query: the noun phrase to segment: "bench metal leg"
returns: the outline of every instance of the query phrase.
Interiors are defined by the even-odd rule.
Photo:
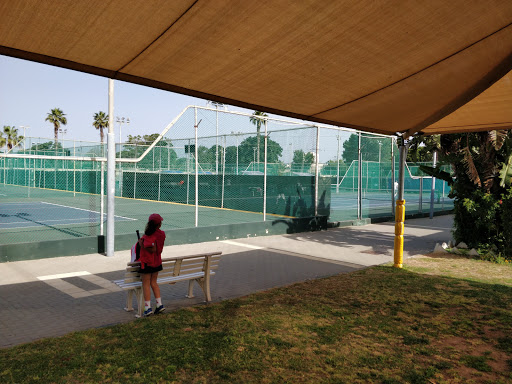
[[[194,280],[189,280],[188,294],[185,296],[188,298],[193,298],[195,297],[193,293],[193,288]]]
[[[133,305],[133,290],[128,290],[127,292],[127,296],[126,307],[123,309],[126,311],[132,311],[134,310]]]
[[[201,278],[189,281],[189,294],[190,294],[191,289],[190,287],[193,286],[193,282],[196,281],[202,289],[206,299],[206,303],[211,301],[210,288],[210,280],[208,275],[207,277],[203,278]]]
[[[144,300],[142,288],[136,288],[135,291],[137,302],[138,303],[137,314],[134,316],[138,318],[142,316],[142,314],[144,306]]]

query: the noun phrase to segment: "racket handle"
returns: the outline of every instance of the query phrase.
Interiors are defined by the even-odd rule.
[[[136,230],[136,232],[138,239],[140,239],[140,235],[139,230]]]

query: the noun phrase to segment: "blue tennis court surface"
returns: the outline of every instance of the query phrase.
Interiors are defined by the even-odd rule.
[[[100,212],[51,203],[43,202],[17,203],[8,203],[0,204],[0,229],[8,229],[25,228],[43,226],[65,226],[81,224],[98,224],[100,221]],[[136,219],[119,216],[115,216],[115,221],[131,221]],[[106,221],[106,214],[103,214],[103,220]]]

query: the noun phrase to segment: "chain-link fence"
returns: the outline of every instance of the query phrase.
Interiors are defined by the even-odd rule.
[[[398,150],[393,139],[385,136],[364,134],[351,130],[305,124],[212,108],[188,107],[151,143],[116,143],[115,198],[115,234],[131,233],[143,228],[150,212],[159,212],[164,218],[164,229],[204,227],[319,215],[327,215],[331,221],[342,221],[368,217],[393,216],[398,176]],[[104,196],[106,192],[106,145],[66,140],[27,138],[8,153],[8,157],[0,157],[0,244],[103,235],[104,211]],[[452,206],[445,183],[438,180],[431,194],[432,178],[420,174],[417,165],[409,165],[404,188],[408,212],[428,211],[432,195],[435,210],[448,209]]]

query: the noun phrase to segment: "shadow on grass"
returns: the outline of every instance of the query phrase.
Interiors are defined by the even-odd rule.
[[[27,382],[36,377],[45,382],[125,382],[136,383],[166,381],[171,382],[242,382],[246,383],[275,382],[355,382],[416,383],[470,381],[501,383],[509,382],[512,377],[508,361],[512,361],[512,287],[445,277],[425,275],[388,267],[374,267],[354,272],[296,284],[206,306],[194,307],[113,327],[74,333],[62,338],[45,340],[0,351],[3,364],[0,379],[5,382]]]

